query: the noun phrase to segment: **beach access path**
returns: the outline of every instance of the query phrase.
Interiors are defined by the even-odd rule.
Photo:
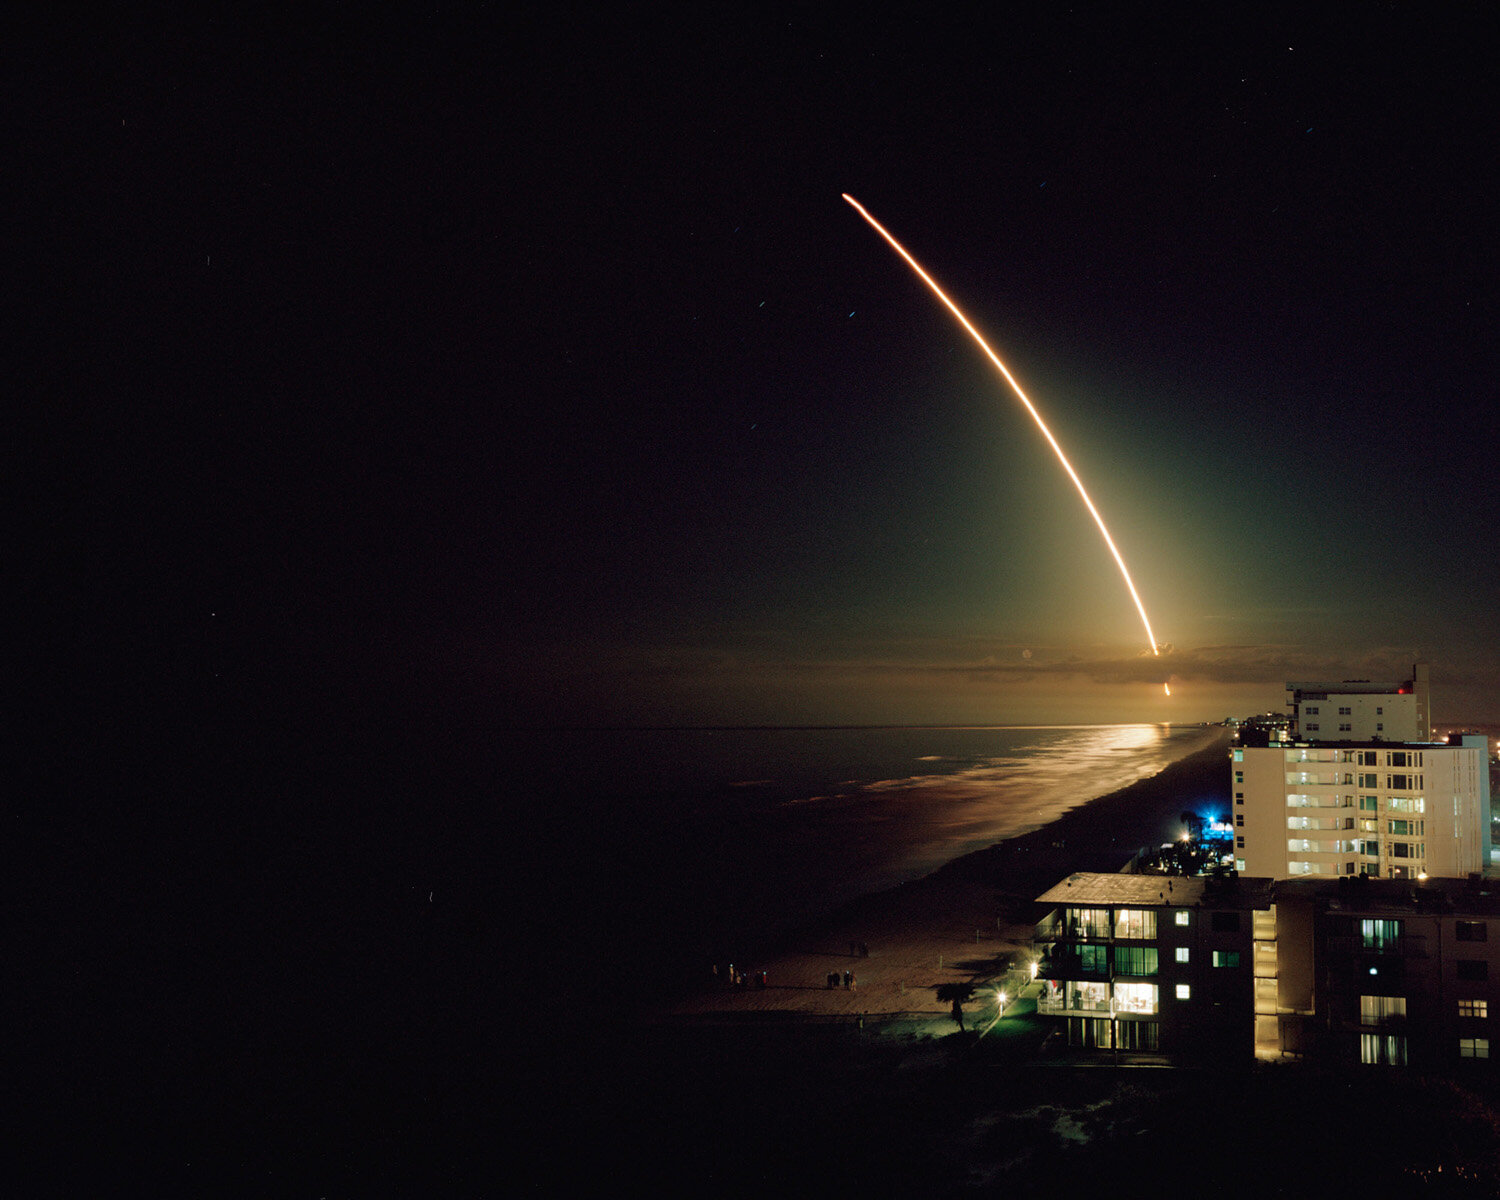
[[[741,987],[729,983],[727,963],[703,964],[702,985],[654,1014],[658,1021],[703,1023],[756,1021],[863,1022],[868,1030],[920,1036],[955,1032],[950,1001],[938,998],[944,984],[975,984],[977,999],[966,1006],[966,1022],[994,1015],[994,993],[1002,984],[1013,997],[1028,980],[1033,927],[1043,913],[1034,898],[1073,871],[1119,871],[1139,851],[1180,837],[1182,811],[1227,811],[1229,802],[1228,730],[1210,746],[1129,787],[1079,805],[1045,827],[960,858],[924,878],[846,905],[818,926],[801,931],[762,961],[733,964],[748,977]],[[852,987],[842,985],[845,970],[853,974]],[[828,986],[832,972],[838,972],[839,986]]]

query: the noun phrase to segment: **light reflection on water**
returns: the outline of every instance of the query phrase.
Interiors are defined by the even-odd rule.
[[[527,821],[515,844],[534,845],[535,828],[551,827],[557,849],[548,869],[568,882],[568,893],[589,892],[591,910],[611,914],[611,940],[634,947],[649,939],[662,954],[687,946],[744,944],[742,940],[930,873],[959,856],[1050,823],[1070,809],[1148,777],[1222,736],[1219,728],[1136,725],[1058,727],[576,731],[551,742],[528,734],[525,761],[552,769],[552,788],[521,804],[513,791],[498,798]]]
[[[1038,730],[983,730],[1011,735],[1001,753],[921,754],[915,761],[935,769],[857,783],[835,796],[813,796],[803,802],[841,801],[845,807],[865,808],[859,819],[901,827],[900,836],[879,847],[872,846],[852,886],[865,892],[923,875],[964,854],[1044,826],[1074,807],[1158,773],[1163,768],[1214,741],[1218,729],[1172,729],[1155,723]]]

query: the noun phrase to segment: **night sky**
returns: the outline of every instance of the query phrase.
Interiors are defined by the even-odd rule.
[[[822,17],[805,9],[563,10],[539,17],[436,4],[387,21],[356,7],[335,18],[92,19],[10,38],[16,156],[20,487],[34,538],[19,583],[48,628],[37,661],[67,663],[56,686],[103,701],[211,696],[254,709],[303,702],[494,725],[1205,721],[1280,705],[1286,678],[1390,677],[1429,660],[1438,721],[1500,721],[1497,408],[1494,36],[1480,6],[1337,5],[1312,18],[1266,9],[993,6],[981,16]],[[1152,659],[1135,610],[1093,524],[1029,418],[962,331],[840,193],[860,199],[950,291],[1017,375],[1078,467],[1130,565],[1166,657]]]

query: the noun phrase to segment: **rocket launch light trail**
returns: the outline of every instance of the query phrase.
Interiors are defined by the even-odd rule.
[[[1146,632],[1153,654],[1159,657],[1160,652],[1145,609],[1123,558],[1084,485],[1056,439],[1037,410],[1006,366],[957,306],[913,257],[861,204],[845,192],[842,196],[891,247],[899,254],[953,315],[979,346],[1011,387],[1039,428],[1073,483],[1099,530],[1120,571]],[[1167,696],[1171,696],[1169,684],[1164,684]]]

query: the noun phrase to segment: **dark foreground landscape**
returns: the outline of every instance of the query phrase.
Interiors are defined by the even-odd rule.
[[[24,1108],[7,1150],[17,1195],[95,1195],[102,1179],[115,1191],[161,1195],[354,1196],[602,1195],[641,1189],[722,1194],[1031,1194],[1076,1183],[1134,1196],[1176,1188],[1300,1196],[1333,1185],[1436,1195],[1493,1195],[1500,1190],[1500,1119],[1480,1081],[1364,1071],[1342,1075],[1285,1067],[1199,1072],[1076,1066],[1043,1048],[1044,1029],[1023,1012],[978,1036],[945,1023],[929,997],[906,988],[901,1014],[876,1005],[876,987],[857,993],[871,1016],[695,1008],[693,989],[662,994],[610,952],[609,937],[630,918],[557,858],[531,866],[475,790],[423,762],[415,774],[444,804],[391,804],[417,796],[389,749],[377,774],[351,755],[281,794],[284,770],[246,767],[231,785],[244,802],[231,817],[196,800],[197,775],[162,779],[154,800],[123,792],[88,825],[57,825],[58,853],[25,890],[35,972],[25,974],[15,1093]],[[927,878],[853,904],[767,957],[857,929],[875,965],[896,939],[937,949],[980,915],[1021,929],[1037,915],[1031,899],[1069,869],[1114,870],[1139,847],[1173,835],[1182,799],[1224,790],[1223,749],[1210,749],[1034,833],[963,858]],[[409,887],[409,882],[481,879],[446,908]],[[976,975],[992,971],[1000,933],[969,950]]]

